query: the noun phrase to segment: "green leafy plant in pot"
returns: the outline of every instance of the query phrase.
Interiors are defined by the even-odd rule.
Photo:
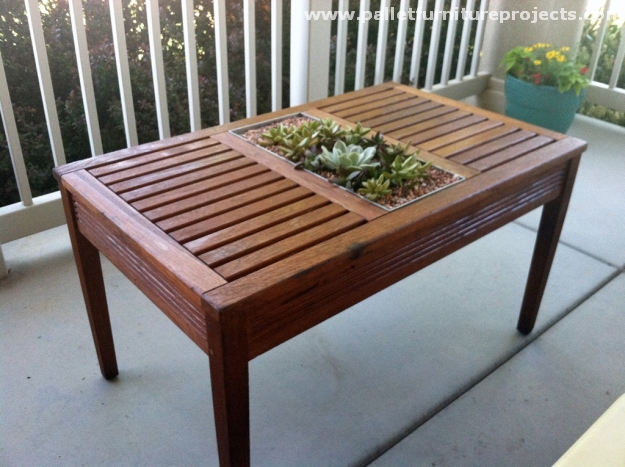
[[[519,46],[507,52],[501,63],[506,72],[505,92],[506,98],[506,115],[559,132],[564,133],[569,129],[585,95],[585,89],[590,83],[588,68],[579,63],[569,47],[556,48],[552,44],[538,43],[527,47]]]

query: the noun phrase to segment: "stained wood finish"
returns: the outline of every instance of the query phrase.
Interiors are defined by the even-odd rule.
[[[102,372],[108,379],[118,373],[98,253],[102,252],[209,356],[220,466],[249,466],[249,360],[537,207],[545,205],[518,326],[519,331],[527,334],[534,324],[559,237],[584,142],[392,82],[301,106],[121,151],[57,168],[54,174],[60,182],[78,270]],[[363,200],[248,143],[227,130],[302,111],[319,118],[332,117],[342,125],[361,123],[385,134],[389,142],[411,142],[421,158],[466,177],[465,181],[391,213]]]

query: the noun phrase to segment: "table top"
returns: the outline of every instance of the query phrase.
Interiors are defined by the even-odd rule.
[[[585,151],[585,142],[395,83],[388,83],[294,108],[129,149],[62,167],[55,172],[72,197],[79,229],[206,352],[206,322],[222,313],[245,314],[250,359],[534,208],[558,196],[564,182],[566,162]],[[409,142],[421,150],[419,158],[466,177],[464,181],[390,213],[284,161],[227,131],[298,111],[352,126],[357,122],[382,133],[391,141]]]

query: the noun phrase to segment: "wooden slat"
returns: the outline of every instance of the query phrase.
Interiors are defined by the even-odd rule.
[[[221,201],[213,202],[213,198],[208,201],[210,204],[200,206],[187,212],[183,212],[172,217],[161,221],[156,224],[166,232],[170,232],[221,214],[292,189],[297,187],[297,184],[287,179],[284,179],[267,185],[262,185],[257,188],[244,190],[234,196],[227,193],[220,197]],[[224,189],[219,189],[223,192],[228,191]],[[215,198],[220,193],[215,193]]]
[[[335,115],[342,118],[348,118],[355,115],[369,111],[373,109],[380,108],[380,102],[367,102],[360,105],[354,106],[341,111],[337,111],[331,112]],[[405,93],[401,93],[388,98],[384,100],[385,106],[388,102],[389,105],[403,101],[413,97]]]
[[[415,135],[419,133],[453,121],[461,119],[472,114],[468,112],[462,111],[453,111],[440,116],[402,129],[394,132],[389,132],[389,136],[399,139],[411,138]]]
[[[535,133],[529,132],[521,129],[520,131],[513,133],[481,146],[465,152],[456,155],[451,157],[452,160],[459,163],[466,164],[503,150],[511,146],[513,146],[535,136]]]
[[[380,102],[385,100],[394,96],[400,96],[404,94],[402,91],[391,88],[392,89],[385,89],[379,92],[369,94],[362,96],[353,97],[350,99],[346,99],[340,102],[324,106],[323,104],[317,107],[331,114],[338,114],[338,112],[350,109],[357,106],[374,102]]]
[[[391,123],[404,118],[414,116],[443,106],[440,103],[429,101],[422,103],[415,103],[402,109],[398,108],[390,112],[385,112],[383,108],[378,108],[377,110],[357,115],[356,118],[368,127],[377,127]],[[398,104],[403,104],[403,102]]]
[[[395,131],[402,129],[414,124],[427,121],[455,111],[454,108],[447,106],[435,106],[432,109],[405,117],[396,119],[393,114],[387,116],[387,121],[383,123],[378,123],[375,128],[376,130],[386,134]]]
[[[267,230],[279,224],[286,230],[287,223],[297,216],[301,216],[329,204],[329,200],[317,195],[266,213],[203,237],[198,241],[191,242],[191,247],[184,245],[192,252],[197,255],[216,249],[228,244],[227,249],[231,252],[235,250],[235,242],[246,237],[245,243],[249,246],[252,241],[250,236],[262,231],[261,235],[256,238],[261,241],[269,241],[273,231]],[[219,253],[211,252],[214,257],[225,252],[222,248]],[[305,227],[302,222],[301,228]],[[243,245],[242,241],[239,246]]]
[[[421,144],[420,147],[429,151],[435,151],[440,148],[457,142],[464,139],[477,135],[486,131],[504,125],[500,122],[489,120],[470,127],[447,134]]]
[[[538,136],[528,140],[487,157],[485,157],[473,163],[469,164],[469,166],[481,171],[485,171],[512,160],[553,142],[553,139],[543,136]]]
[[[171,204],[144,212],[145,216],[154,222],[171,217],[178,214],[225,199],[232,197],[238,194],[243,193],[279,180],[282,178],[279,174],[268,172],[212,191],[208,188],[203,192]]]
[[[219,142],[208,138],[204,138],[187,144],[177,145],[173,145],[170,147],[163,147],[153,151],[147,151],[118,161],[114,160],[108,163],[97,165],[89,170],[92,175],[99,177],[142,165],[159,160],[166,159],[175,156],[206,148],[216,146]],[[140,149],[136,146],[135,150]],[[108,156],[104,155],[103,159]]]
[[[367,111],[354,114],[354,119],[357,119],[362,122],[381,116],[386,116],[391,113],[394,113],[407,108],[411,109],[416,106],[420,106],[427,103],[431,103],[432,102],[425,99],[412,97],[408,99],[403,99],[389,105],[388,108],[383,108],[379,106]],[[346,118],[345,116],[341,116],[341,118]],[[435,107],[438,104],[434,104]]]
[[[345,215],[286,239],[278,243],[257,251],[216,268],[215,271],[228,280],[232,280],[273,263],[288,256],[313,246],[354,228],[363,223],[364,219],[352,213]]]
[[[183,164],[175,165],[170,167],[129,178],[121,182],[108,185],[112,190],[119,194],[125,193],[129,191],[136,190],[180,176],[188,174],[191,175],[195,172],[204,169],[209,170],[214,167],[243,158],[240,154],[232,151],[228,151],[214,155],[209,155],[205,157],[197,158]]]
[[[139,188],[131,190],[121,194],[122,199],[128,202],[132,202],[170,190],[214,177],[218,175],[247,167],[256,163],[242,156],[234,160],[216,165],[212,164],[206,168],[199,169],[182,175],[177,175],[171,178]]]
[[[310,212],[296,213],[297,216],[274,225],[260,231],[257,227],[254,232],[239,239],[215,248],[198,257],[212,268],[234,260],[240,257],[261,249],[321,224],[345,214],[345,210],[337,204],[328,204]]]
[[[109,185],[116,184],[128,180],[170,168],[186,164],[190,162],[220,155],[229,152],[232,158],[239,156],[231,152],[229,148],[221,145],[216,145],[209,148],[198,150],[167,158],[160,158],[159,160],[141,165],[100,177],[98,177],[104,184]],[[163,175],[159,173],[154,176],[159,178]]]
[[[445,157],[450,157],[467,150],[482,145],[506,135],[513,133],[519,130],[517,127],[506,125],[501,125],[494,128],[445,146],[435,151],[435,154]]]
[[[471,115],[464,118],[437,127],[430,130],[424,131],[410,137],[412,144],[417,145],[430,140],[450,133],[460,129],[473,126],[478,123],[486,120],[486,117],[473,115]]]
[[[218,189],[259,175],[268,172],[267,168],[258,164],[257,164],[238,170],[232,171],[204,180],[190,184],[140,200],[131,204],[139,211],[152,210],[164,205],[173,203],[180,200],[212,190]]]
[[[195,223],[183,228],[169,232],[170,236],[180,242],[185,244],[184,246],[194,253],[198,254],[207,250],[204,246],[205,237],[208,237],[215,232],[243,223],[249,219],[254,218],[309,197],[314,195],[311,191],[301,187],[295,188],[244,206],[214,217]]]

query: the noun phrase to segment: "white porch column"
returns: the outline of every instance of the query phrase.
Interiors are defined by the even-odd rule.
[[[290,105],[293,106],[328,97],[330,57],[330,45],[331,23],[330,19],[309,19],[306,15],[312,12],[332,11],[332,0],[298,0],[291,3],[290,83]]]
[[[533,24],[534,11],[559,12],[563,10],[567,12],[575,11],[578,18],[584,14],[588,0],[525,0],[521,2],[517,0],[491,0],[489,7],[490,12],[496,11],[500,12],[526,11],[531,13],[531,19],[527,21],[520,20],[518,13],[516,20],[509,20],[505,21],[495,20],[490,17],[487,21],[480,65],[480,71],[491,73],[493,77],[503,79],[505,72],[499,66],[504,54],[509,50],[518,45],[530,45],[537,42],[550,43],[559,46],[567,46],[574,48],[581,38],[584,21],[574,20],[563,20],[559,14],[559,20],[538,20]]]

